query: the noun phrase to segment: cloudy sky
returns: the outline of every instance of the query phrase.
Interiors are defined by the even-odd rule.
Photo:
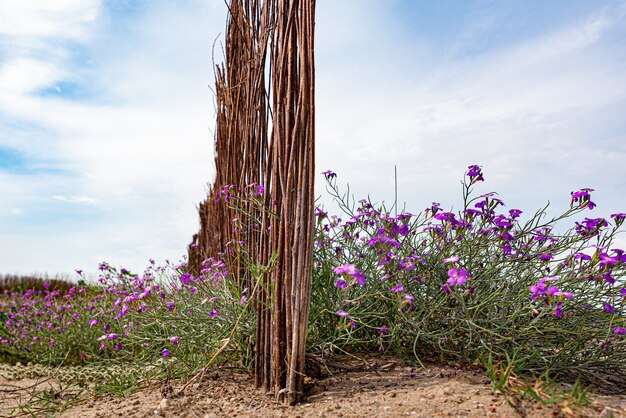
[[[317,83],[317,172],[329,169],[338,172],[340,184],[349,183],[357,199],[369,194],[374,201],[393,200],[394,165],[398,172],[398,199],[415,213],[435,201],[458,208],[461,178],[468,164],[481,164],[487,180],[478,191],[497,191],[508,206],[531,212],[550,201],[554,212],[567,208],[570,192],[582,187],[596,188],[594,218],[626,209],[626,1],[486,1],[318,0],[316,35]],[[0,273],[71,272],[76,268],[94,271],[101,260],[139,270],[152,258],[179,260],[197,226],[196,204],[203,198],[213,175],[212,156],[214,117],[211,62],[213,44],[225,27],[226,9],[223,0],[0,0]],[[319,194],[324,194],[320,175]]]

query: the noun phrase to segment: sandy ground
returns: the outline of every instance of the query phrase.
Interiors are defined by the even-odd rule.
[[[405,366],[398,359],[368,367],[353,365],[344,370],[328,367],[320,379],[308,380],[308,400],[294,407],[286,407],[276,402],[273,396],[263,393],[256,389],[250,376],[237,370],[223,370],[208,372],[181,391],[184,382],[161,383],[135,392],[126,397],[104,396],[82,402],[59,414],[52,410],[40,416],[81,417],[191,417],[207,418],[224,417],[446,417],[567,417],[571,416],[600,417],[626,417],[626,396],[589,396],[593,406],[580,409],[567,402],[546,406],[536,401],[525,401],[517,403],[515,408],[508,404],[503,395],[493,392],[489,383],[482,372],[456,369],[445,366],[429,365],[424,369]],[[8,410],[18,402],[28,402],[35,379],[8,380],[0,377],[0,416],[8,416]],[[43,383],[44,387],[55,388],[56,384],[51,380]]]

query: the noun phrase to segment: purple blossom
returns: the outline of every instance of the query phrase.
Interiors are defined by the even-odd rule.
[[[381,333],[383,335],[387,335],[389,334],[389,330],[387,326],[385,325],[384,325],[379,329],[379,333]]]
[[[212,309],[209,313],[210,317],[213,318],[217,317],[218,316],[218,312],[214,309]]]
[[[322,174],[328,179],[334,178],[338,175],[336,173],[330,170],[327,170],[321,173]]]
[[[612,214],[610,215],[614,220],[617,227],[621,226],[624,221],[626,218],[626,213],[615,213],[617,214]]]
[[[560,303],[558,303],[556,308],[555,310],[555,314],[557,318],[562,318],[563,314],[562,308],[563,304],[562,302]]]
[[[588,261],[592,259],[592,257],[586,254],[579,252],[574,255],[574,259],[584,261]]]
[[[443,261],[444,265],[446,263],[453,263],[458,261],[459,259],[459,257],[457,256],[450,256],[452,257],[445,258]]]
[[[337,274],[342,275],[350,276],[357,280],[357,283],[361,286],[366,285],[366,279],[365,277],[354,264],[344,264],[333,269],[333,272]],[[336,287],[340,288],[342,285],[339,281],[336,283]]]
[[[615,327],[614,329],[614,333],[617,335],[625,335],[626,333],[626,329],[621,327]]]
[[[335,284],[335,287],[338,288],[345,288],[349,285],[348,284],[344,279],[340,278],[338,278]]]
[[[379,244],[383,245],[385,244],[389,244],[392,246],[396,247],[400,247],[401,245],[398,241],[390,237],[377,235],[372,238],[368,241],[367,245],[371,246],[375,246]]]
[[[344,310],[338,310],[336,313],[337,316],[342,317],[348,317],[349,315],[349,313]]]
[[[188,272],[181,275],[180,279],[183,284],[189,284],[194,277],[191,273]]]
[[[481,169],[478,165],[472,165],[468,166],[468,172],[467,174],[472,184],[478,181],[484,181],[484,178]]]
[[[355,274],[356,271],[358,271],[354,264],[344,264],[333,269],[333,272],[337,274],[346,274],[351,275]]]
[[[168,340],[173,343],[178,343],[180,337],[178,336],[172,336],[174,337],[169,337]]]
[[[448,274],[449,278],[448,278],[447,282],[450,286],[459,285],[463,285],[466,281],[468,277],[468,271],[464,269],[459,269],[453,268],[448,270]]]
[[[400,292],[404,290],[403,285],[400,283],[399,283],[391,289],[390,292],[395,293]]]
[[[323,211],[321,208],[317,207],[316,206],[315,212],[315,216],[318,217],[322,219],[326,217],[327,217],[327,212]]]
[[[543,253],[545,254],[541,254],[539,258],[543,261],[548,261],[552,259],[553,259],[553,255],[549,253]]]
[[[411,306],[414,299],[414,296],[411,294],[406,293],[405,296],[405,300],[408,305]]]
[[[603,304],[603,308],[605,312],[609,313],[613,313],[614,311],[614,309],[612,305],[608,302],[604,302]]]
[[[591,211],[597,205],[591,201],[590,192],[594,192],[594,189],[588,188],[583,188],[576,192],[571,192],[571,203],[572,207],[577,202],[580,208],[588,207]]]
[[[165,359],[167,357],[170,356],[170,353],[168,349],[166,348],[165,347],[162,351],[162,354]]]
[[[546,287],[545,278],[539,280],[536,284],[529,287],[530,292],[531,291],[533,300],[537,300],[539,296],[545,296],[546,294]]]

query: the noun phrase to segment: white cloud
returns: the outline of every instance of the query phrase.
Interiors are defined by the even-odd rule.
[[[53,82],[61,78],[62,74],[54,63],[30,58],[18,58],[0,64],[0,100],[4,101],[4,106],[9,106],[7,102],[17,95],[30,93],[38,89],[49,86]]]
[[[460,199],[459,180],[468,164],[485,165],[488,189],[503,192],[505,201],[530,211],[552,200],[560,209],[567,205],[567,197],[574,188],[594,185],[605,204],[600,210],[616,210],[620,187],[624,187],[625,169],[621,163],[626,155],[621,115],[626,104],[626,57],[616,34],[624,33],[624,13],[607,10],[580,21],[476,55],[451,56],[445,51],[413,54],[411,62],[390,72],[384,62],[406,61],[406,51],[412,49],[401,40],[385,38],[385,26],[380,31],[381,38],[371,46],[370,67],[324,60],[325,45],[318,45],[317,166],[322,170],[330,168],[339,172],[341,181],[348,181],[358,198],[370,193],[373,199],[393,201],[393,165],[398,164],[400,203],[407,201],[410,210],[420,210],[434,200],[459,205]],[[358,22],[335,15],[331,24],[350,27]]]
[[[55,0],[51,1],[29,0],[0,0],[0,35],[5,35],[17,37],[49,37],[76,38],[86,36],[88,30],[87,26],[96,19],[100,5],[100,0]]]
[[[97,200],[91,197],[85,196],[68,196],[58,195],[54,195],[50,197],[55,200],[68,203],[81,204],[93,204],[97,202]]]
[[[11,209],[11,214],[17,216],[21,215],[23,212],[24,211],[20,208],[16,207],[12,208]]]
[[[41,267],[35,267],[32,260],[22,260],[18,253],[25,250],[15,244],[0,250],[11,264],[29,268],[71,271],[75,268],[95,269],[98,262],[105,260],[137,270],[145,267],[148,259],[178,258],[185,253],[187,244],[198,226],[196,206],[205,196],[207,182],[211,179],[213,107],[209,85],[212,79],[210,58],[212,40],[223,27],[225,20],[225,8],[220,0],[209,3],[192,1],[174,4],[166,2],[150,4],[143,15],[132,22],[132,36],[122,32],[92,33],[93,44],[87,45],[95,58],[92,67],[75,69],[61,52],[45,62],[57,72],[23,77],[27,80],[19,89],[12,80],[31,71],[7,71],[3,80],[13,88],[9,91],[0,89],[0,111],[14,120],[20,120],[40,128],[5,137],[5,141],[34,158],[53,162],[60,173],[48,176],[43,183],[41,177],[15,174],[0,176],[0,189],[11,190],[12,204],[52,205],[48,211],[62,227],[63,234],[57,234],[58,227],[47,225],[44,214],[23,233],[45,235],[49,238],[37,244]],[[79,84],[83,83],[103,94],[86,101],[60,96],[37,96],[29,93],[46,86],[52,87],[68,78]],[[17,68],[16,62],[34,62],[22,58],[4,63],[7,68]],[[77,213],[65,213],[62,205],[53,202],[70,203]],[[67,248],[67,253],[59,260],[53,258],[58,248]],[[10,185],[21,184],[20,192]],[[100,29],[104,24],[96,22],[95,27]],[[77,242],[91,242],[83,247]]]

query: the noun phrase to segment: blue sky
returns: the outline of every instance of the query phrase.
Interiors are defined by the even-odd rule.
[[[594,218],[626,210],[626,42],[626,1],[484,1],[318,0],[316,35],[317,83],[317,172],[333,168],[359,198],[369,194],[373,200],[393,200],[393,165],[398,169],[399,201],[415,213],[435,201],[458,208],[461,176],[468,164],[481,164],[487,180],[479,192],[498,191],[507,205],[530,212],[550,201],[554,212],[566,208],[570,191],[583,187],[596,188]],[[57,0],[51,2],[0,0],[0,273],[94,271],[101,260],[141,270],[150,258],[178,260],[197,227],[196,208],[213,176],[212,152],[214,119],[210,46],[225,28],[226,8],[222,0],[137,1]]]

